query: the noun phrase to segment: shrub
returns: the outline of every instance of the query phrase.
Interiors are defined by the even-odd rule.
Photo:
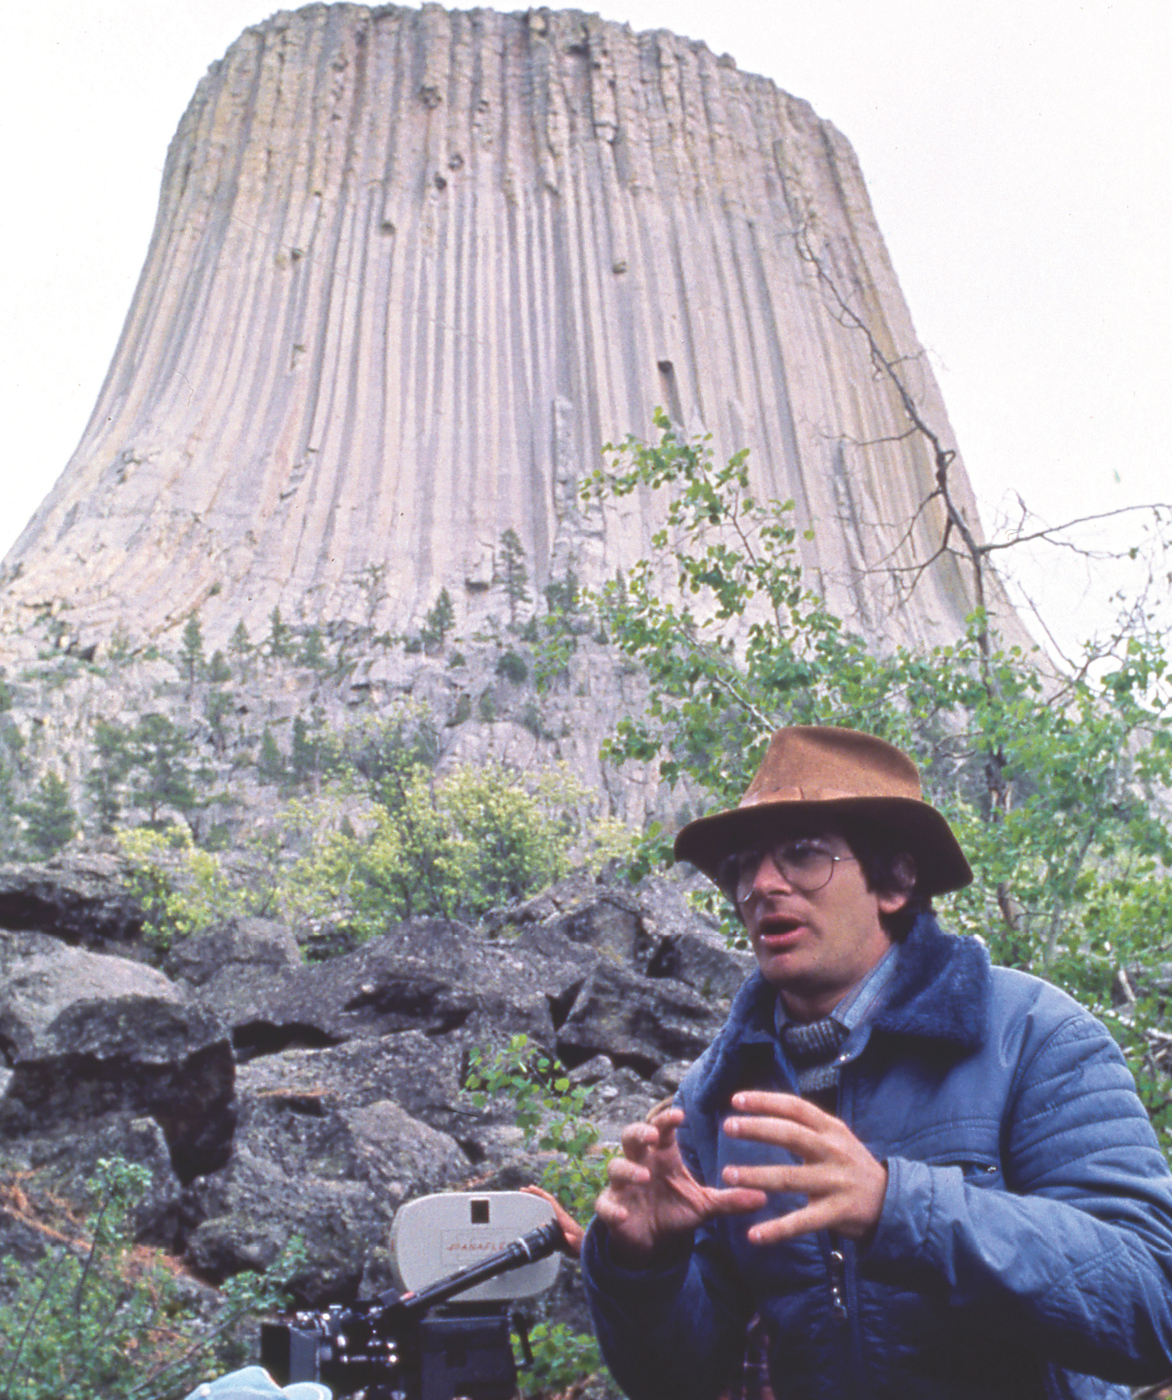
[[[174,1271],[162,1256],[133,1245],[130,1213],[151,1182],[148,1170],[119,1158],[99,1160],[92,1182],[93,1208],[68,1239],[49,1251],[36,1270],[23,1271],[12,1298],[0,1305],[0,1394],[7,1400],[120,1400],[149,1395],[152,1400],[176,1400],[188,1392],[206,1368],[218,1370],[241,1360],[239,1325],[248,1314],[286,1303],[273,1280],[292,1276],[303,1253],[298,1242],[265,1274],[242,1277],[223,1289],[211,1317],[184,1297]]]
[[[514,650],[510,649],[501,654],[496,664],[496,674],[514,684],[522,684],[528,678],[528,665],[524,658]]]

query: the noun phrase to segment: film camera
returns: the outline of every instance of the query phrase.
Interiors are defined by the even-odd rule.
[[[516,1390],[516,1369],[510,1337],[512,1304],[543,1292],[555,1281],[564,1237],[547,1203],[520,1192],[431,1195],[406,1204],[396,1214],[390,1242],[393,1271],[401,1290],[393,1288],[375,1298],[316,1312],[299,1312],[286,1322],[262,1325],[261,1362],[279,1384],[316,1380],[330,1387],[336,1396],[368,1400],[510,1400]],[[528,1340],[518,1324],[524,1350],[528,1354]]]

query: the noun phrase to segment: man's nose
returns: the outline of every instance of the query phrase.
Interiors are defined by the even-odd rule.
[[[755,895],[768,893],[778,890],[791,893],[796,889],[779,866],[772,853],[766,852],[762,857],[753,880],[751,893]]]

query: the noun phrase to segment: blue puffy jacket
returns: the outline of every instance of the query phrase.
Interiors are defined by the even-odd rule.
[[[608,1258],[605,1226],[594,1220],[582,1261],[596,1329],[611,1372],[633,1400],[712,1400],[728,1382],[749,1317],[759,1312],[769,1336],[769,1373],[778,1400],[832,1397],[884,1400],[1029,1400],[1126,1395],[1125,1386],[1172,1377],[1172,1179],[1119,1049],[1103,1026],[1057,988],[1023,973],[992,967],[981,943],[948,935],[924,915],[904,945],[888,999],[865,1035],[853,1037],[840,1080],[838,1113],[890,1172],[882,1214],[872,1241],[864,1248],[821,1232],[779,1246],[749,1246],[745,1231],[754,1220],[786,1210],[802,1199],[774,1195],[760,1215],[724,1218],[706,1227],[663,1268],[626,1272]],[[797,1092],[794,1077],[774,1031],[775,990],[756,973],[739,992],[724,1029],[687,1076],[678,1097],[688,1117],[678,1136],[685,1160],[698,1179],[720,1186],[725,1164],[795,1159],[779,1148],[728,1138],[721,1129],[732,1092],[749,1086]]]

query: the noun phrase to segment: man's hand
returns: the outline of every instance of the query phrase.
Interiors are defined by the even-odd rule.
[[[749,1241],[760,1244],[778,1243],[818,1229],[832,1229],[849,1238],[864,1241],[873,1233],[882,1209],[887,1183],[887,1171],[842,1121],[805,1100],[793,1095],[749,1090],[733,1096],[732,1106],[736,1115],[725,1120],[724,1129],[730,1137],[777,1145],[800,1157],[800,1164],[726,1167],[723,1180],[731,1187],[754,1187],[762,1191],[806,1194],[806,1206],[755,1226],[748,1233]]]
[[[619,1262],[632,1267],[646,1265],[670,1248],[673,1242],[718,1215],[756,1211],[766,1202],[762,1191],[743,1186],[732,1189],[716,1189],[699,1184],[684,1165],[676,1140],[676,1130],[685,1119],[680,1109],[670,1109],[656,1115],[652,1123],[632,1123],[621,1135],[622,1154],[608,1163],[608,1184],[596,1202],[596,1214],[608,1227],[611,1249]]]
[[[558,1224],[564,1235],[566,1249],[573,1258],[580,1258],[585,1229],[565,1208],[559,1200],[539,1186],[532,1184],[526,1184],[519,1189],[523,1192],[544,1200],[553,1210]]]

